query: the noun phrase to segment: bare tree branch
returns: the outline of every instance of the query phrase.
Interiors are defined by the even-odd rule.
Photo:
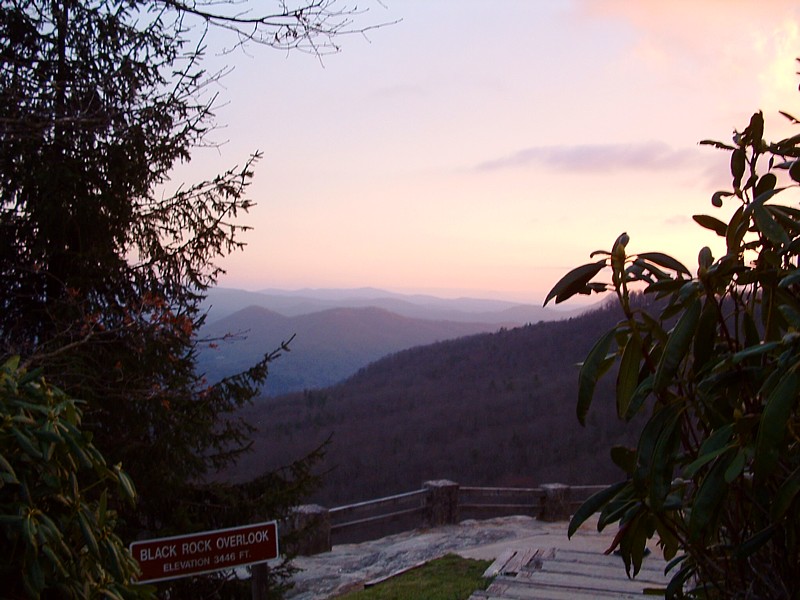
[[[279,11],[259,13],[248,0],[156,0],[157,3],[183,14],[191,15],[204,21],[206,25],[216,27],[234,34],[237,41],[226,51],[231,51],[249,43],[253,43],[283,50],[299,50],[318,55],[338,52],[340,48],[335,39],[343,35],[362,34],[397,22],[383,22],[371,25],[355,25],[355,18],[369,12],[356,6],[344,4],[339,0],[311,0],[293,3],[282,0],[278,1]]]

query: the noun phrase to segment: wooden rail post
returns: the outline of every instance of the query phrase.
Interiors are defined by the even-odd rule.
[[[268,569],[267,565],[263,564],[258,564],[251,567],[251,596],[252,600],[267,600],[269,596]]]
[[[454,524],[458,522],[458,508],[459,484],[449,480],[432,480],[424,483],[423,487],[427,492],[426,507],[424,523],[426,527],[435,527],[447,524]]]

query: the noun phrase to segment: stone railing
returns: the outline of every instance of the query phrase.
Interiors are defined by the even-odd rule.
[[[299,554],[310,555],[329,551],[333,544],[352,543],[375,539],[398,532],[457,523],[465,519],[482,519],[513,515],[528,515],[544,521],[568,520],[575,509],[587,498],[606,486],[572,486],[561,484],[544,484],[537,488],[461,487],[458,483],[447,480],[426,481],[419,490],[329,509],[318,505],[302,505],[295,510],[290,527],[305,530],[299,549]]]

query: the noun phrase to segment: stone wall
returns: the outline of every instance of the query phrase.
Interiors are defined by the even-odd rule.
[[[418,528],[430,528],[459,523],[463,509],[480,507],[481,519],[508,515],[509,502],[495,500],[510,495],[518,498],[512,506],[520,514],[531,514],[543,521],[565,521],[569,519],[574,508],[592,494],[606,486],[571,486],[563,484],[545,484],[538,488],[463,488],[472,503],[476,497],[485,499],[479,504],[462,504],[460,491],[461,487],[458,483],[447,480],[425,481],[420,490],[332,509],[314,505],[298,506],[286,526],[303,532],[297,552],[302,555],[311,555],[329,551],[337,537],[358,530],[358,536],[345,538],[347,542],[376,539],[392,533]],[[391,523],[399,524],[400,529],[396,532],[386,528]]]

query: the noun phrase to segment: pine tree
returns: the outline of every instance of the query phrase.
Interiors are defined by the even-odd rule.
[[[50,380],[71,396],[86,401],[84,425],[112,464],[121,463],[134,479],[141,499],[136,513],[124,512],[128,535],[166,534],[227,522],[231,507],[215,511],[216,500],[248,502],[261,516],[279,516],[313,484],[308,462],[300,461],[285,472],[267,475],[247,488],[202,485],[206,477],[248,448],[249,426],[236,418],[236,410],[256,396],[274,352],[242,374],[210,386],[195,370],[197,331],[204,319],[198,304],[221,272],[214,260],[241,247],[236,217],[252,205],[246,194],[258,153],[248,158],[243,165],[166,197],[159,194],[174,166],[188,159],[212,125],[212,107],[200,93],[209,78],[202,70],[202,47],[191,41],[209,27],[220,26],[238,34],[237,42],[322,51],[350,26],[353,11],[336,9],[335,0],[314,1],[291,10],[282,2],[276,15],[240,15],[238,3],[117,0],[13,0],[0,4],[0,345],[0,359],[20,354],[26,366],[42,367]],[[201,31],[188,27],[193,19]]]

